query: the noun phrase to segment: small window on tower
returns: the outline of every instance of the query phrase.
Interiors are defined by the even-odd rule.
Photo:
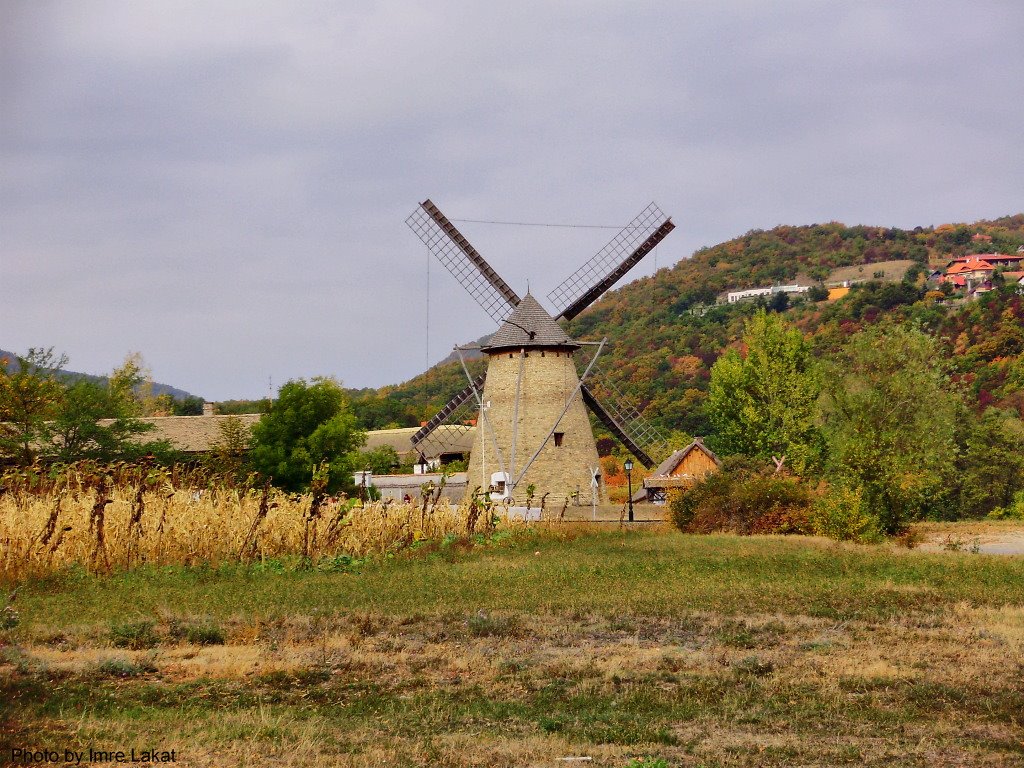
[[[561,447],[563,443],[564,433],[562,432],[554,432],[554,442],[556,447]]]

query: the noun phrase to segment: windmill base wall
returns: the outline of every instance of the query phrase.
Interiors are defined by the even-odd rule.
[[[535,485],[533,505],[537,505],[547,492],[546,507],[552,510],[561,508],[566,500],[588,506],[592,503],[591,468],[600,467],[596,445],[585,405],[578,392],[555,431],[562,433],[561,446],[556,445],[554,437],[549,439],[514,490],[516,503],[525,503],[529,484]],[[522,362],[516,434],[515,473],[519,473],[548,435],[579,382],[571,351],[544,349],[526,350]],[[491,354],[482,400],[490,404],[485,415],[478,416],[476,435],[467,470],[467,496],[478,486],[487,489],[492,473],[503,471],[494,449],[497,442],[507,472],[512,458],[513,417],[516,412],[516,395],[520,366],[520,351]],[[597,490],[597,504],[608,503],[603,481]]]

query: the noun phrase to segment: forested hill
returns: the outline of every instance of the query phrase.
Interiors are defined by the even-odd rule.
[[[198,399],[194,394],[170,385],[157,382],[152,382],[148,384],[151,394],[155,396],[166,395],[178,400]],[[61,369],[61,378],[67,381],[74,381],[80,379],[90,380],[102,384],[106,384],[107,376],[84,373],[65,369]],[[10,369],[16,369],[18,354],[0,348],[0,362],[5,361],[6,366]],[[21,354],[26,353],[23,349]]]
[[[795,300],[786,315],[827,350],[837,339],[887,316],[922,323],[945,340],[951,354],[956,351],[961,374],[981,401],[1014,400],[1016,391],[1005,370],[1024,349],[1020,297],[1011,291],[993,292],[984,300],[966,304],[925,298],[924,275],[928,267],[942,267],[952,256],[990,252],[1015,253],[1024,243],[1024,213],[988,221],[907,230],[833,223],[807,226],[780,226],[767,231],[755,230],[722,244],[699,250],[690,258],[610,293],[566,327],[571,336],[587,341],[607,337],[611,343],[603,367],[619,388],[645,409],[645,413],[664,428],[692,434],[707,433],[702,407],[711,366],[725,347],[739,338],[745,318],[758,306],[754,302],[715,307],[715,299],[722,291],[801,281],[807,283],[827,280],[833,269],[909,258],[922,266],[898,284],[866,283],[836,302]],[[365,426],[414,425],[434,414],[452,394],[466,385],[459,363],[441,364],[409,381],[356,399]]]

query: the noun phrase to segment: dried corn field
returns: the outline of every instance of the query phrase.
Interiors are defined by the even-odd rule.
[[[121,483],[67,482],[45,489],[17,490],[0,494],[0,579],[10,582],[43,575],[74,564],[96,572],[109,572],[144,564],[217,564],[296,556],[308,558],[314,562],[343,555],[357,558],[399,550],[416,542],[485,531],[493,522],[491,516],[469,506],[455,507],[442,498],[429,498],[417,503],[372,502],[362,505],[349,499],[284,493],[268,486],[251,490],[175,488],[165,477],[155,482]]]

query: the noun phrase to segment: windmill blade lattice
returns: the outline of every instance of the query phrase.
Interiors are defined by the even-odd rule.
[[[650,468],[654,466],[654,462],[648,454],[633,441],[623,427],[601,404],[589,389],[584,385],[581,390],[584,403],[591,411],[627,449],[630,453],[640,461],[645,467]]]
[[[623,393],[600,366],[595,366],[594,373],[587,383],[587,403],[602,422],[616,434],[645,466],[649,466],[652,461],[650,454],[659,455],[664,451],[668,441],[664,434],[652,423],[648,420],[630,398]],[[614,424],[608,422],[609,417]]]
[[[548,294],[548,298],[555,306],[564,308],[558,317],[572,319],[609,289],[674,229],[674,225],[653,201],[593,257],[562,283]]]
[[[473,437],[473,428],[470,424],[476,420],[478,410],[476,404],[464,403],[449,415],[449,421],[436,426],[419,442],[414,445],[415,449],[426,456],[440,456],[447,453],[468,453],[472,447]]]
[[[521,299],[493,269],[472,245],[428,198],[406,219],[406,223],[435,256],[462,285],[496,323],[503,323]]]
[[[433,417],[412,436],[411,441],[414,447],[416,447],[442,425],[456,420],[463,413],[463,409],[468,408],[474,413],[478,405],[477,396],[482,393],[486,375],[482,374],[454,395],[437,414]]]

